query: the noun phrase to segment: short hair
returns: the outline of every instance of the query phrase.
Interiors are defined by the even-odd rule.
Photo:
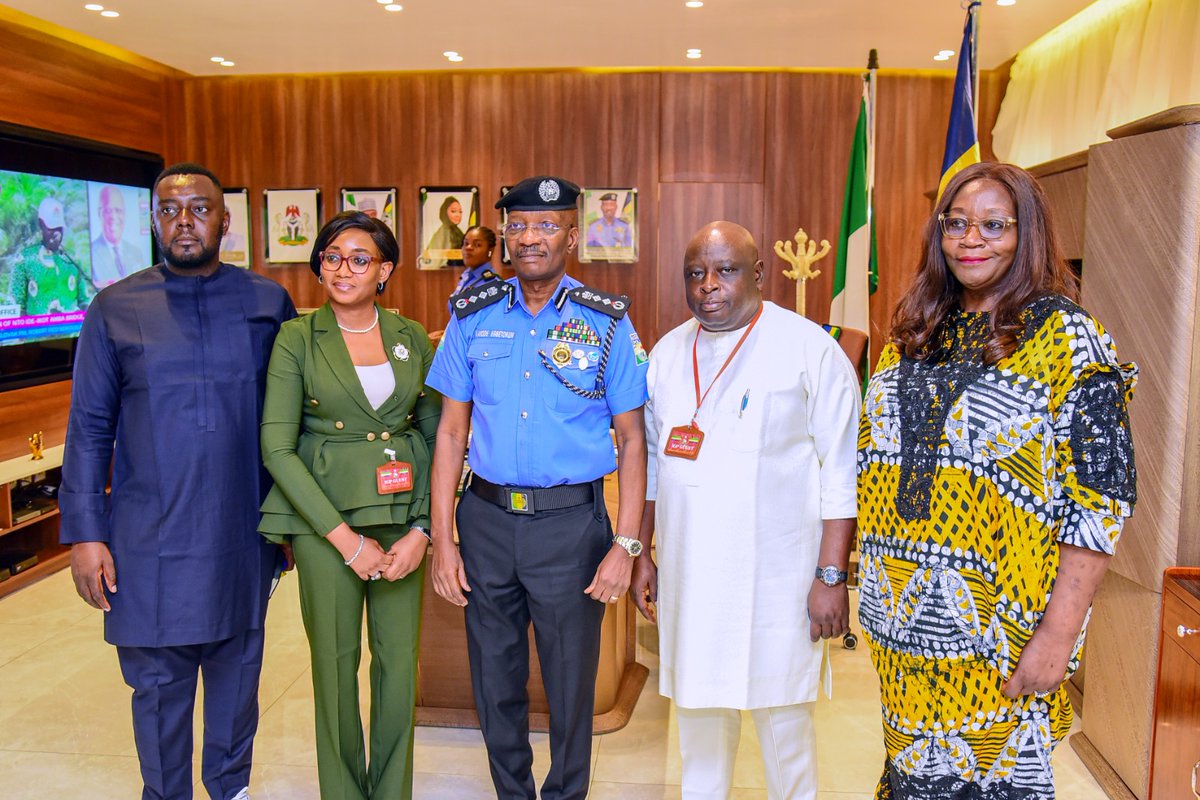
[[[218,192],[224,192],[221,182],[213,172],[201,165],[193,162],[181,162],[169,166],[162,170],[154,181],[151,192],[156,192],[159,183],[168,177],[179,175],[201,175],[211,180]]]
[[[381,220],[371,217],[360,211],[344,211],[331,218],[320,230],[315,239],[309,262],[311,271],[319,277],[321,273],[320,253],[338,237],[347,230],[361,230],[368,234],[379,251],[382,261],[391,262],[394,266],[398,266],[400,256],[398,243],[390,228]],[[383,291],[377,289],[377,294]]]
[[[497,243],[497,235],[491,228],[481,225],[475,225],[467,229],[466,234],[467,236],[473,231],[479,232],[484,238],[487,243],[489,248],[494,248]]]

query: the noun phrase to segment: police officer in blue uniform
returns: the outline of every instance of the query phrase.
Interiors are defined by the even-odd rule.
[[[464,608],[474,695],[497,796],[505,800],[535,800],[531,749],[528,739],[528,625],[532,621],[550,712],[551,767],[539,795],[545,800],[585,798],[589,783],[594,689],[604,608],[628,590],[633,562],[641,548],[637,536],[645,495],[645,448],[642,409],[646,396],[646,354],[628,318],[629,299],[592,289],[565,275],[567,256],[578,244],[576,201],[580,188],[560,178],[540,176],[520,182],[496,204],[509,212],[504,234],[517,276],[489,282],[452,296],[453,315],[426,382],[444,396],[432,471],[433,586],[440,596]],[[617,467],[620,505],[614,532],[604,504],[602,478]],[[473,475],[455,512],[453,507],[469,433],[473,429],[469,463]],[[453,541],[452,512],[456,514],[460,548]],[[615,430],[619,462],[614,458],[610,426]]]

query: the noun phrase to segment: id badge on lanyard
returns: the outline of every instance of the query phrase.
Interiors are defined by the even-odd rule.
[[[672,427],[663,450],[664,455],[692,460],[697,459],[704,440],[704,434],[696,424],[696,417],[704,400],[746,340],[761,316],[763,308],[761,305],[746,330],[742,335],[702,395],[700,391],[700,385],[697,348],[700,330],[698,325],[693,345],[693,371],[696,399],[696,409],[689,424]]]
[[[389,461],[377,468],[377,489],[380,496],[413,490],[413,469],[410,463],[395,460],[395,450],[385,449],[384,453],[389,457]]]

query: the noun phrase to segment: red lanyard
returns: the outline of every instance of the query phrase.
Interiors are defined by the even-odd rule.
[[[697,347],[701,326],[698,326],[693,344],[693,369],[694,381],[697,403],[689,426],[695,428],[695,421],[701,406],[703,402],[721,375],[729,365],[754,328],[762,313],[764,307],[760,304],[759,309],[721,367],[713,378],[705,392],[701,396],[697,351]]]

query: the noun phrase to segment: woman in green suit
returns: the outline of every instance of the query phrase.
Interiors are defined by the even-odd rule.
[[[441,398],[423,384],[434,354],[427,333],[419,324],[382,309],[375,304],[398,260],[398,243],[386,225],[359,212],[345,212],[331,219],[317,235],[309,264],[329,299],[320,309],[282,325],[270,360],[261,433],[263,459],[276,484],[262,505],[261,533],[273,542],[291,543],[298,571],[302,615],[311,648],[320,795],[325,800],[412,797],[415,680],[424,565],[429,523],[429,473]],[[357,681],[364,604],[367,612],[371,695],[370,764],[364,750]]]

